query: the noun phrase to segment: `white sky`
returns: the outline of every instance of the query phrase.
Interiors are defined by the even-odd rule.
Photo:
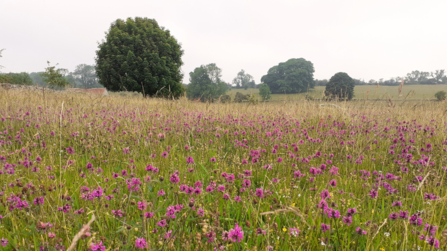
[[[413,70],[432,71],[438,69],[447,69],[447,0],[434,1],[394,0],[356,0],[262,1],[225,0],[181,1],[91,0],[0,0],[0,49],[5,48],[0,64],[4,66],[3,72],[43,71],[47,61],[73,71],[76,65],[83,63],[93,64],[98,43],[102,40],[111,23],[118,18],[124,19],[138,16],[156,19],[159,24],[169,29],[181,44],[185,53],[183,59],[184,84],[189,82],[189,72],[203,64],[216,63],[222,70],[224,80],[229,83],[242,68],[254,77],[257,84],[269,68],[291,58],[304,58],[311,61],[315,68],[315,79],[329,78],[338,71],[345,71],[352,77],[366,80],[402,76]]]

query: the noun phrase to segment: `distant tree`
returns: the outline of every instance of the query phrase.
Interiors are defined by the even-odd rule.
[[[56,66],[51,66],[49,61],[48,63],[47,61],[49,67],[45,68],[45,72],[39,73],[42,78],[42,80],[52,87],[64,87],[69,85],[70,83],[65,77],[65,75],[68,71],[65,69],[57,69]]]
[[[2,56],[2,52],[6,49],[1,49],[0,52],[0,59]],[[0,65],[0,69],[4,67]]]
[[[326,85],[328,81],[327,79],[319,80],[316,79],[314,82],[315,82],[315,86],[324,86]]]
[[[250,74],[244,73],[246,72],[242,69],[233,80],[233,85],[235,85],[237,89],[238,88],[244,88],[245,90],[249,88],[254,88],[255,84],[254,80],[253,82],[253,78]]]
[[[325,95],[329,97],[334,97],[338,99],[343,99],[350,100],[353,98],[354,94],[354,85],[355,83],[353,79],[347,74],[343,72],[339,72],[332,76],[327,85],[326,84]]]
[[[439,102],[440,101],[446,100],[447,96],[447,93],[444,91],[439,91],[435,94],[435,96]]]
[[[268,85],[264,83],[265,84],[261,84],[259,88],[259,94],[262,98],[263,101],[268,100],[271,98],[271,93],[270,89]]]
[[[130,18],[126,20],[119,19],[112,23],[106,35],[106,40],[99,45],[96,54],[96,73],[99,79],[99,83],[108,89],[114,91],[135,91],[143,93],[150,96],[157,94],[157,95],[178,97],[184,92],[181,83],[183,76],[180,69],[183,63],[181,59],[183,52],[180,45],[177,41],[170,33],[170,31],[161,26],[153,19],[143,18],[138,17],[134,19]]]
[[[442,84],[443,80],[443,79],[445,76],[445,70],[443,69],[439,70],[434,71],[436,72],[431,72],[431,77],[435,80],[433,81],[437,84]]]
[[[269,69],[267,75],[264,75],[261,79],[261,81],[269,86],[272,93],[300,93],[305,92],[309,89],[314,87],[315,83],[313,78],[314,68],[312,63],[302,58],[297,59],[289,59],[288,61],[280,63],[276,66]]]
[[[85,64],[81,64],[76,66],[75,71],[71,74],[74,78],[74,79],[80,83],[82,87],[88,87],[90,88],[99,86],[98,81],[98,79],[96,75],[95,68],[94,66]]]
[[[188,98],[193,99],[199,99],[203,102],[208,101],[213,101],[220,96],[225,94],[228,89],[227,83],[221,80],[221,70],[216,64],[212,63],[212,64],[205,65],[195,68],[193,72],[190,72],[190,82],[187,88],[186,94]]]
[[[33,72],[29,74],[33,82],[33,84],[38,84],[40,86],[46,86],[47,84],[42,78],[40,74],[44,72]]]

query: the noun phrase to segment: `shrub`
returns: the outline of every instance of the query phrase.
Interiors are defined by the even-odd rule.
[[[28,73],[23,72],[21,73],[13,73],[1,74],[0,77],[0,83],[6,83],[20,85],[31,85],[33,82],[31,78]]]
[[[244,101],[248,101],[250,96],[251,95],[246,94],[248,95],[245,95],[239,92],[237,92],[234,99],[234,102],[236,102],[240,103]]]
[[[447,96],[445,91],[437,91],[439,92],[435,93],[435,96],[438,101],[441,101],[446,100]]]
[[[348,74],[343,72],[339,72],[332,76],[328,83],[327,83],[325,91],[325,95],[330,97],[331,98],[339,99],[344,100],[350,100],[353,98],[354,94],[354,86],[355,82]]]
[[[223,103],[230,103],[231,101],[231,97],[228,95],[224,95],[220,97],[220,102]]]

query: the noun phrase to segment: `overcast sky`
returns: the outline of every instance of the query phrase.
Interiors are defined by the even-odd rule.
[[[84,63],[93,65],[98,42],[105,38],[105,34],[113,20],[136,16],[152,18],[171,32],[182,45],[184,52],[183,83],[189,83],[189,72],[203,64],[216,63],[222,70],[224,80],[229,83],[241,69],[252,75],[257,84],[270,67],[293,58],[304,58],[314,63],[316,79],[329,78],[338,71],[346,72],[352,77],[366,80],[402,76],[413,70],[432,71],[438,69],[447,69],[447,0],[431,1],[362,0],[262,1],[224,0],[182,1],[90,0],[0,0],[0,49],[5,48],[0,64],[5,67],[2,72],[43,71],[47,62],[59,63],[59,67],[73,71],[76,65]]]

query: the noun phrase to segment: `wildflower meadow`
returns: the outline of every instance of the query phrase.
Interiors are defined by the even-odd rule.
[[[249,104],[195,103],[185,99],[171,100],[134,97],[93,97],[82,94],[57,92],[53,93],[0,90],[0,250],[316,250],[428,250],[445,249],[447,244],[446,216],[447,104],[438,102],[338,102],[333,105],[311,101]]]

